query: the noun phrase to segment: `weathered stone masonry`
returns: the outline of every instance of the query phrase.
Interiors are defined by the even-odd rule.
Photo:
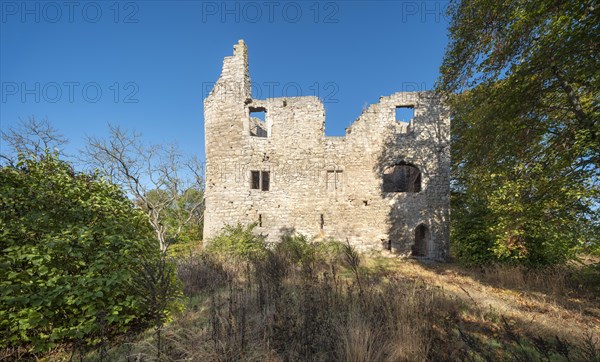
[[[256,231],[277,242],[282,234],[295,231],[316,238],[332,238],[349,241],[361,250],[390,250],[399,254],[444,258],[449,249],[449,151],[450,121],[447,111],[431,92],[406,92],[380,98],[379,102],[368,107],[347,130],[345,137],[329,137],[324,135],[325,112],[322,102],[316,97],[299,97],[252,99],[246,45],[241,40],[234,48],[234,54],[224,59],[222,74],[204,103],[206,159],[206,188],[205,239],[210,240],[226,225],[258,223]],[[396,107],[414,107],[414,117],[408,124],[395,119]],[[253,116],[259,112],[265,113],[264,121]]]

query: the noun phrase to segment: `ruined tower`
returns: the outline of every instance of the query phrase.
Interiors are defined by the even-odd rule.
[[[379,102],[368,107],[348,129],[344,137],[329,137],[324,134],[325,111],[322,102],[314,96],[252,99],[246,45],[240,40],[234,47],[234,54],[224,58],[222,73],[204,104],[206,160],[206,204],[204,234],[207,241],[218,234],[224,225],[257,223],[256,232],[265,235],[269,241],[277,241],[284,233],[297,232],[315,238],[346,240],[361,250],[389,250],[399,254],[442,259],[447,255],[449,247],[449,212],[450,122],[448,112],[432,92],[402,92],[380,98]],[[397,107],[415,110],[410,122],[400,122],[395,118]]]

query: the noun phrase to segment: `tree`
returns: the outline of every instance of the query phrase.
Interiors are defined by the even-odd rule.
[[[191,225],[198,224],[202,218],[204,208],[203,183],[200,164],[195,159],[186,161],[174,146],[145,145],[139,133],[122,130],[117,126],[109,125],[110,135],[107,140],[88,136],[84,158],[88,165],[99,170],[113,182],[123,187],[145,212],[159,242],[160,250],[165,254],[170,244],[179,238],[182,232]]]
[[[19,118],[16,127],[9,127],[7,132],[1,131],[2,140],[6,143],[3,147],[0,153],[0,159],[2,159],[9,165],[15,165],[19,154],[30,156],[36,156],[43,155],[47,150],[61,153],[60,148],[67,143],[67,139],[54,128],[46,118],[39,120],[32,116],[25,119]]]
[[[97,174],[76,173],[70,164],[58,159],[57,154],[45,153],[36,158],[21,155],[15,165],[0,167],[0,317],[0,347],[27,345],[34,352],[47,350],[58,344],[79,340],[94,344],[96,340],[151,323],[155,317],[148,312],[157,309],[144,286],[150,274],[142,269],[147,266],[158,265],[161,261],[160,252],[144,213],[133,205],[119,187],[106,181]],[[164,309],[172,305],[163,304]]]
[[[192,248],[202,240],[203,236],[204,193],[200,189],[192,187],[182,191],[172,202],[171,206],[166,208],[162,214],[163,224],[165,227],[166,240],[171,254],[175,254],[183,252],[184,250]],[[162,190],[151,189],[146,195],[147,203],[140,199],[136,199],[136,204],[145,212],[149,214],[148,203],[155,204],[167,204],[172,196]]]
[[[558,263],[574,257],[581,247],[590,243],[597,243],[600,147],[600,74],[598,64],[600,37],[600,9],[595,1],[556,1],[552,0],[518,1],[464,0],[451,3],[450,43],[443,61],[438,89],[446,96],[453,112],[452,142],[453,198],[462,209],[453,213],[453,236],[463,255],[474,249],[474,243],[491,246],[479,251],[479,255],[491,255],[500,260],[518,260],[533,264]]]

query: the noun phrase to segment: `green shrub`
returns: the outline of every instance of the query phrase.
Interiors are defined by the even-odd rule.
[[[321,259],[326,262],[331,263],[341,262],[344,257],[344,253],[345,245],[344,243],[334,239],[329,239],[319,242],[313,243],[313,247],[316,249],[316,253],[319,257]]]
[[[226,225],[221,233],[209,242],[206,248],[207,252],[227,257],[240,258],[246,260],[250,260],[254,258],[260,258],[264,256],[267,249],[264,237],[260,236],[254,235],[253,230],[257,224],[251,224],[247,226],[243,226],[239,223],[235,226]]]
[[[303,235],[299,234],[297,235],[284,235],[279,243],[276,244],[274,249],[275,253],[279,255],[289,262],[294,264],[311,263],[316,259],[316,249],[313,244],[309,242],[308,238]]]
[[[157,264],[160,260],[159,249],[145,215],[137,209],[118,187],[92,175],[74,172],[69,164],[59,160],[55,155],[47,154],[37,159],[20,159],[15,167],[1,167],[0,172],[0,291],[0,347],[25,346],[34,352],[48,350],[60,343],[77,340],[92,343],[109,335],[113,335],[147,322],[143,316],[148,308],[142,292],[136,292],[141,277],[140,265]]]
[[[451,253],[462,265],[480,265],[499,261],[494,254],[494,239],[489,230],[489,226],[492,222],[491,212],[482,201],[472,196],[470,197],[461,193],[451,193],[452,210],[451,233]]]

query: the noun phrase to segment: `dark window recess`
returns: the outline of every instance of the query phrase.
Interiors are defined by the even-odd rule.
[[[395,118],[397,122],[401,122],[408,123],[414,118],[414,106],[397,106],[395,110]]]
[[[254,108],[250,107],[249,109],[250,117],[250,135],[257,137],[264,137],[262,138],[268,137],[268,133],[266,123],[266,109],[261,107]]]
[[[264,191],[269,191],[270,185],[270,172],[268,171],[262,171],[261,174],[262,183],[261,184],[261,190]]]
[[[383,192],[421,192],[421,173],[417,167],[409,164],[398,164],[385,170],[383,177]]]
[[[262,221],[262,214],[259,214],[258,222],[258,226],[261,227],[263,226]]]
[[[255,189],[265,191],[269,191],[270,187],[270,172],[268,171],[251,171],[251,189]]]
[[[323,230],[324,226],[324,214],[320,214],[320,229]]]
[[[260,189],[260,172],[258,171],[251,171],[251,188],[254,189]]]

